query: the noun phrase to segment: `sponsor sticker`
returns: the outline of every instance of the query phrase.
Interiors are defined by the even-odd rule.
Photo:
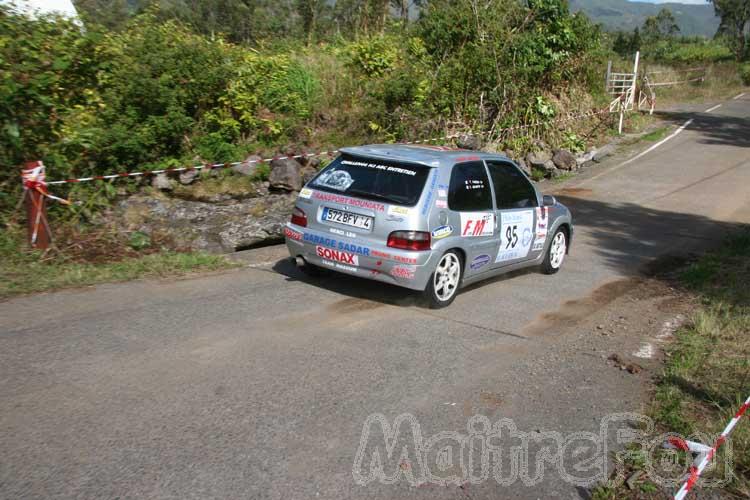
[[[437,228],[432,231],[431,235],[433,239],[439,239],[444,238],[452,234],[453,230],[453,227],[449,225],[445,225]]]
[[[356,166],[369,168],[411,176],[414,176],[418,173],[414,170],[401,167],[384,165],[380,164],[349,160],[343,160],[340,164],[345,165]]]
[[[334,262],[326,260],[322,260],[322,263],[325,265],[333,268],[351,272],[356,273],[358,270],[358,268],[338,263],[339,262]]]
[[[443,199],[436,199],[435,204],[436,207],[441,208],[448,208],[447,201]]]
[[[447,191],[444,189],[438,189],[438,197],[445,198],[447,197]]]
[[[538,207],[536,210],[536,225],[535,230],[536,240],[532,249],[532,251],[536,251],[542,248],[547,236],[549,217],[548,207]],[[540,244],[541,242],[541,246],[537,246]]]
[[[413,280],[415,276],[415,267],[411,266],[395,266],[391,271],[391,275],[394,277],[406,279]]]
[[[474,212],[463,212],[460,214],[461,220],[461,237],[468,237],[491,236],[494,230],[494,213]]]
[[[358,260],[358,256],[353,253],[336,250],[320,246],[316,246],[316,254],[323,259],[344,264],[352,265],[356,266],[359,265]]]
[[[342,236],[344,236],[350,238],[355,238],[357,237],[356,233],[350,232],[351,231],[346,231],[336,228],[329,228],[329,232]]]
[[[503,212],[501,216],[500,247],[495,262],[500,262],[522,258],[526,257],[530,250],[532,238],[532,226],[535,213],[531,210]]]
[[[426,198],[423,206],[422,207],[421,212],[422,216],[426,216],[432,203],[435,193],[435,188],[437,184],[438,175],[436,171],[430,174],[432,178]]]
[[[470,264],[470,268],[473,270],[478,270],[480,269],[490,262],[491,258],[488,254],[483,254],[475,257]]]
[[[302,233],[296,231],[290,228],[286,227],[284,229],[284,235],[288,238],[292,240],[298,241],[302,241],[303,237]]]
[[[395,261],[407,264],[416,264],[417,262],[417,258],[405,257],[398,255],[394,255],[393,258]]]
[[[312,197],[321,201],[337,203],[384,212],[385,210],[385,205],[381,203],[368,200],[357,199],[342,195],[317,191],[313,191]]]
[[[299,197],[302,198],[307,199],[311,198],[312,194],[313,194],[313,190],[309,188],[303,188],[299,193]]]
[[[341,241],[331,238],[324,237],[309,233],[305,233],[303,236],[304,241],[317,245],[340,251],[347,253],[359,254],[365,256],[370,256],[370,248],[345,241]]]
[[[395,215],[408,216],[410,212],[410,208],[406,207],[391,205],[388,209],[388,215]]]

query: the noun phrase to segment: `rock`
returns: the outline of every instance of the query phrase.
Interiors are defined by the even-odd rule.
[[[552,159],[555,166],[560,169],[570,171],[576,169],[578,165],[575,157],[571,152],[564,149],[559,149],[554,152]]]
[[[594,154],[592,158],[594,162],[600,162],[615,151],[615,144],[607,144],[598,149]]]
[[[254,176],[258,167],[259,163],[262,158],[256,155],[250,155],[241,163],[231,167],[232,170],[242,175],[249,176]]]
[[[527,176],[531,176],[531,169],[528,165],[525,160],[521,159],[520,159],[516,161],[516,162],[520,168]]]
[[[584,165],[589,162],[592,161],[594,156],[597,150],[594,150],[580,154],[576,156],[576,161],[579,167]]]
[[[153,188],[165,191],[172,191],[173,187],[171,179],[164,173],[160,173],[153,177],[152,182],[152,186]]]
[[[197,178],[199,174],[199,170],[187,170],[180,173],[179,178],[179,182],[184,185],[189,185]]]
[[[313,169],[318,170],[321,164],[321,159],[319,155],[317,155],[308,158],[308,167]]]
[[[551,149],[545,142],[539,139],[535,139],[532,144],[533,149],[537,151],[550,151]]]
[[[133,228],[150,235],[155,231],[169,235],[174,242],[182,247],[219,253],[231,252],[251,246],[271,242],[277,242],[283,240],[283,228],[289,218],[296,199],[296,194],[270,194],[261,198],[251,198],[231,203],[219,204],[163,197],[159,199],[143,195],[134,195],[124,200],[117,205],[116,219],[121,226]]]
[[[533,168],[545,168],[545,164],[551,160],[552,156],[550,152],[545,150],[538,151],[527,153],[526,162]]]
[[[318,171],[314,168],[307,166],[302,169],[301,172],[303,184],[307,184],[313,178],[314,178]]]
[[[302,186],[302,177],[301,172],[302,166],[296,160],[288,158],[282,158],[271,161],[271,170],[269,178],[270,186],[271,190],[286,191],[299,191]]]
[[[478,135],[467,134],[456,138],[455,142],[457,147],[461,149],[474,150],[479,150],[481,147],[481,137]]]

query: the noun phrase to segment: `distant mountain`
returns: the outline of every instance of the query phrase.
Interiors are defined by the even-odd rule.
[[[713,4],[698,5],[694,4],[670,3],[659,3],[631,2],[627,0],[569,0],[571,11],[576,12],[581,11],[588,15],[594,22],[603,24],[606,29],[610,31],[620,30],[631,31],[636,27],[641,27],[646,17],[656,15],[660,9],[667,8],[671,10],[680,28],[683,35],[700,35],[708,37],[713,37],[719,25],[719,18],[715,16]]]

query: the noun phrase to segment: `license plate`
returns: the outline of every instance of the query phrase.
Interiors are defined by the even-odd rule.
[[[323,221],[332,222],[368,230],[371,230],[373,219],[370,217],[349,212],[334,209],[325,207],[322,216]]]

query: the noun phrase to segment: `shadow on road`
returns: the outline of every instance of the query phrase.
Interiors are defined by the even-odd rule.
[[[658,111],[653,114],[661,119],[676,125],[681,125],[691,118],[695,120],[689,125],[689,130],[698,131],[703,136],[696,141],[703,144],[724,145],[739,147],[750,147],[750,119],[716,114],[717,115],[703,113],[687,112]]]
[[[585,229],[586,236],[598,261],[624,276],[654,275],[667,270],[661,267],[673,267],[692,253],[712,248],[717,245],[728,235],[742,228],[743,224],[718,221],[699,215],[659,210],[631,203],[607,203],[580,197],[558,196],[559,200],[571,209],[577,230]],[[574,237],[572,252],[576,252],[576,241]]]

